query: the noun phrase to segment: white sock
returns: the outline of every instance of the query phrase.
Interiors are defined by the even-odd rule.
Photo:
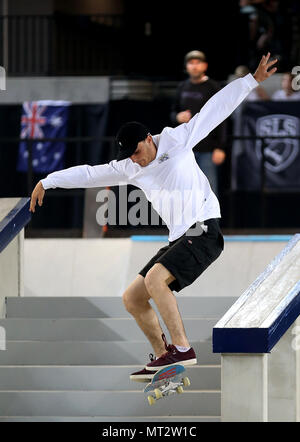
[[[186,347],[175,345],[175,347],[176,347],[178,351],[183,352],[189,351],[188,350],[192,347]]]

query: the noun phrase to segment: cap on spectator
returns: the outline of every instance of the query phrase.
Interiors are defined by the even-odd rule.
[[[192,59],[197,59],[204,62],[208,61],[206,59],[206,58],[205,54],[201,51],[196,50],[192,50],[185,55],[185,60],[184,58],[185,64]]]
[[[234,74],[238,77],[242,77],[248,74],[250,71],[248,67],[244,65],[240,65],[236,67]]]
[[[119,151],[117,157],[117,161],[125,159],[131,156],[137,148],[137,144],[141,141],[145,140],[150,133],[147,127],[141,123],[134,121],[130,122],[126,122],[119,130],[116,136],[116,142],[118,145]]]

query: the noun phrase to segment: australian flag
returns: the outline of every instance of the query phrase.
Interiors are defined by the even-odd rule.
[[[65,143],[60,141],[43,141],[43,138],[62,138],[66,136],[70,102],[63,101],[44,100],[40,101],[24,102],[21,120],[21,139],[36,139],[40,137],[41,141],[36,141],[32,143],[32,164],[33,172],[38,173],[47,173],[64,168],[64,163]],[[19,152],[17,166],[17,170],[21,172],[26,172],[28,167],[28,142],[22,141],[19,146]]]

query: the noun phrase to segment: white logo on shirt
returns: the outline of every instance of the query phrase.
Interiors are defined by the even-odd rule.
[[[169,155],[166,153],[162,154],[158,159],[159,164],[160,163],[165,161],[169,159]]]

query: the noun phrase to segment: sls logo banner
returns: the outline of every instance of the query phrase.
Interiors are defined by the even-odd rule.
[[[265,146],[264,150],[265,162],[265,184],[267,188],[294,189],[300,188],[300,138],[300,114],[300,102],[272,101],[244,102],[233,116],[234,124],[234,134],[253,137],[245,140],[235,140],[232,147],[232,188],[242,190],[259,190],[261,185],[262,141],[254,137],[259,136],[265,136]]]
[[[299,134],[299,118],[289,115],[274,114],[263,117],[257,119],[256,124],[256,135],[261,136],[270,135],[274,136],[285,137],[287,138],[273,139],[265,138],[265,148],[264,152],[265,156],[265,168],[273,172],[277,173],[287,169],[294,161],[298,155],[299,151],[299,139],[288,138],[288,136],[295,136]],[[257,140],[256,145],[256,153],[259,160],[261,161],[262,153],[262,140]]]

